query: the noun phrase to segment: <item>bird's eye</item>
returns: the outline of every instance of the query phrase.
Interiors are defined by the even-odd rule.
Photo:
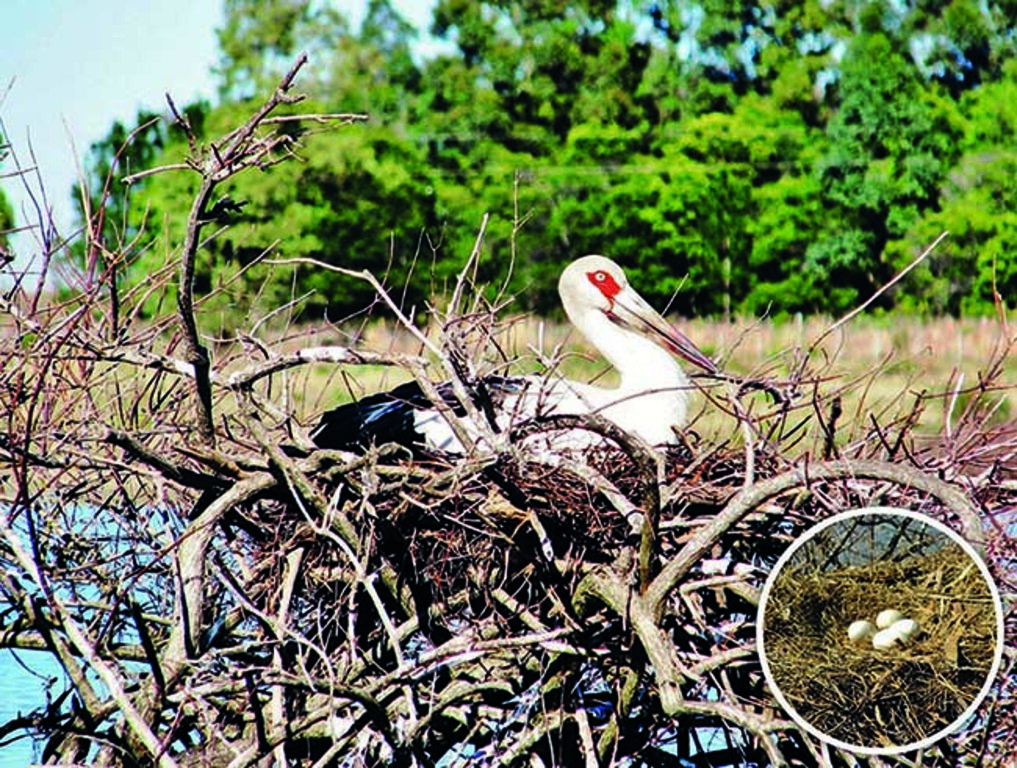
[[[587,273],[587,278],[592,285],[604,296],[611,299],[620,292],[621,288],[616,280],[611,273],[605,270],[595,270]]]

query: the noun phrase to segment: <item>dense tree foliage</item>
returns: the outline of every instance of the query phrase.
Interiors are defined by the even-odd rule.
[[[13,229],[15,225],[15,221],[12,207],[4,194],[0,190],[0,255],[6,255],[6,249],[8,248],[9,240],[8,231]]]
[[[331,273],[258,264],[268,252],[276,258],[306,257],[383,274],[409,306],[441,294],[469,250],[484,212],[491,214],[482,278],[510,286],[524,306],[542,311],[555,307],[554,282],[561,263],[591,251],[620,260],[653,301],[687,314],[837,312],[852,308],[909,263],[945,228],[952,237],[883,300],[885,305],[926,313],[982,313],[1017,291],[1016,259],[1017,67],[1013,3],[966,0],[933,3],[745,2],[493,0],[438,0],[430,32],[440,45],[420,48],[420,34],[385,0],[371,0],[358,30],[335,8],[302,0],[228,0],[220,31],[219,104],[191,106],[189,116],[198,136],[217,136],[249,99],[268,89],[296,51],[309,50],[313,66],[302,84],[324,111],[367,112],[371,122],[341,133],[302,135],[303,163],[239,178],[229,194],[245,205],[209,244],[199,281],[233,285],[232,304],[308,294],[305,305],[340,317],[368,301],[362,285]],[[175,251],[185,222],[187,179],[163,173],[133,186],[130,211],[115,206],[108,215],[123,236],[138,232],[134,272],[147,275]],[[117,125],[95,149],[93,196],[123,194],[105,183],[115,157],[135,168],[183,161],[190,151],[183,137],[163,128],[138,130],[124,152],[125,127]]]
[[[0,188],[0,257],[5,256],[9,245],[9,231],[14,229],[15,225],[15,220],[13,208],[4,193]],[[7,155],[7,147],[4,135],[0,132],[0,173],[3,169],[3,162]]]

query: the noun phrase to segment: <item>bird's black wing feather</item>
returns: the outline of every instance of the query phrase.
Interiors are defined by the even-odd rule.
[[[409,446],[421,444],[423,437],[415,430],[415,411],[433,406],[416,381],[398,386],[390,391],[376,393],[325,412],[310,437],[319,448],[360,451],[372,445],[393,442]]]
[[[417,412],[435,407],[416,381],[410,381],[389,391],[377,393],[325,412],[310,437],[319,448],[356,451],[362,451],[370,446],[393,442],[412,448],[424,447],[424,435],[417,431],[416,420]],[[496,407],[508,394],[521,390],[522,386],[520,379],[490,375],[482,380],[488,394]],[[437,393],[456,415],[462,417],[466,413],[455,396],[452,385],[447,382],[437,386]],[[471,387],[471,397],[480,408],[476,387]]]

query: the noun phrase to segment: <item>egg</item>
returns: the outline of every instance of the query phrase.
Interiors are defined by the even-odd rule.
[[[884,629],[888,628],[895,623],[905,618],[900,611],[893,609],[888,609],[879,613],[876,620],[876,624],[879,629]]]
[[[862,642],[873,636],[876,632],[876,627],[870,622],[866,620],[860,620],[852,623],[849,627],[847,631],[849,639],[855,643]]]
[[[909,643],[920,632],[920,624],[915,620],[904,618],[894,623],[890,628],[895,630],[902,643]]]
[[[900,636],[895,628],[891,627],[883,629],[873,635],[872,640],[873,648],[881,651],[890,649],[900,642]]]

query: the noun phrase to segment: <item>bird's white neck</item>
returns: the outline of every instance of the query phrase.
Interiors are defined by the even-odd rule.
[[[690,385],[690,381],[671,353],[644,336],[617,325],[600,311],[591,311],[574,320],[576,327],[590,343],[594,345],[619,373],[620,379],[618,394],[624,394],[654,390],[686,391]]]
[[[618,326],[598,310],[572,320],[591,344],[595,346],[620,374],[620,385],[614,389],[606,389],[586,384],[570,383],[570,387],[579,403],[559,406],[562,412],[583,412],[591,408],[651,445],[671,444],[677,440],[673,428],[687,422],[690,388],[690,381],[670,353],[642,335]]]

